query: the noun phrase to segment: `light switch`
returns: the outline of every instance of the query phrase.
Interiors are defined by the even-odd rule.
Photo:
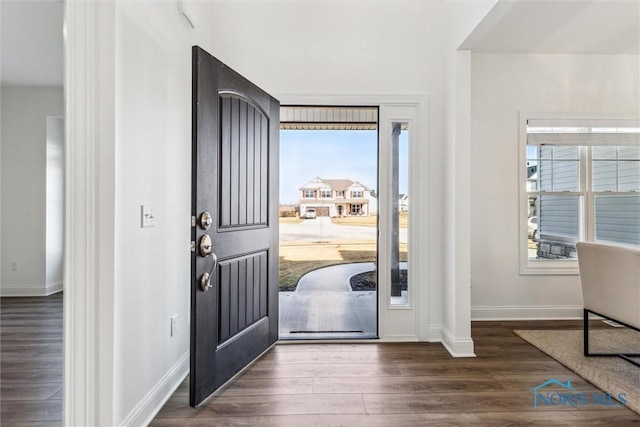
[[[171,325],[170,336],[173,337],[177,332],[177,314],[176,314],[171,317]]]
[[[145,228],[146,227],[155,227],[155,215],[153,207],[148,205],[141,205],[141,227]]]

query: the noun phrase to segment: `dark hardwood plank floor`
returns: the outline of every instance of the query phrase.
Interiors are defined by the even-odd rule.
[[[523,321],[519,322],[474,322],[472,328],[477,358],[453,359],[440,344],[421,343],[391,344],[351,343],[345,344],[280,344],[272,349],[234,381],[197,409],[188,407],[188,379],[182,384],[153,421],[152,426],[354,426],[450,426],[558,425],[575,426],[592,425],[613,426],[640,425],[640,416],[627,408],[604,409],[596,407],[579,408],[533,407],[533,396],[530,389],[551,378],[570,379],[575,390],[589,392],[599,390],[592,385],[513,334],[513,329],[581,329],[581,321]],[[607,327],[594,320],[593,327]]]
[[[344,344],[282,344],[275,347],[217,395],[196,410],[188,407],[188,381],[184,382],[166,404],[151,426],[314,426],[335,425],[348,426],[497,425],[596,425],[611,426],[640,425],[640,416],[625,408],[603,410],[597,408],[565,409],[533,408],[530,389],[549,378],[570,379],[577,390],[586,391],[596,390],[593,386],[513,334],[513,329],[580,329],[580,321],[532,321],[528,322],[474,322],[472,328],[477,358],[453,359],[440,344],[417,343],[399,344],[348,343]],[[2,298],[0,308],[0,425],[20,427],[61,426],[62,416],[62,293],[44,298]]]
[[[11,298],[0,298],[0,424],[4,426],[27,427],[62,426],[63,346],[63,297],[61,292],[47,297]]]

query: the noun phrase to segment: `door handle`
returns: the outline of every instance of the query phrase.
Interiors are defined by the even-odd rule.
[[[200,285],[202,290],[206,292],[206,291],[213,286],[210,283],[211,276],[216,268],[218,263],[217,257],[214,252],[210,252],[209,256],[210,255],[213,261],[213,264],[209,272],[207,272],[203,273],[200,279]]]
[[[213,262],[213,264],[209,272],[203,273],[200,278],[200,285],[202,290],[206,292],[210,288],[212,287],[210,283],[211,276],[213,273],[217,265],[217,257],[213,251],[213,246],[211,236],[205,233],[200,239],[199,246],[200,255],[206,258],[211,255]]]

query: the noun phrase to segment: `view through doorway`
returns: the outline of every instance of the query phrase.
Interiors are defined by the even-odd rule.
[[[378,109],[374,107],[312,107],[286,106],[281,108],[280,163],[280,339],[377,338],[378,300],[377,283],[378,224]]]

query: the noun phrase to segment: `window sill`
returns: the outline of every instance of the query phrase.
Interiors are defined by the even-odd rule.
[[[553,261],[543,260],[528,259],[524,264],[520,266],[520,275],[579,275],[578,263],[577,260],[557,260]]]

